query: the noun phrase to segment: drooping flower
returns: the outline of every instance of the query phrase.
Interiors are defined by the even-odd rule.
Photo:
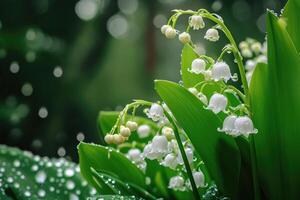
[[[250,71],[254,70],[255,67],[257,63],[253,60],[247,60],[245,64],[245,66],[246,70]]]
[[[165,34],[167,29],[169,28],[173,28],[169,25],[163,25],[161,28],[162,35],[163,34]]]
[[[169,141],[173,139],[174,139],[174,130],[171,128],[166,126],[162,128],[162,133]]]
[[[247,58],[251,58],[253,55],[252,51],[248,48],[245,48],[241,50],[241,53],[243,57]]]
[[[131,130],[129,128],[122,125],[120,127],[120,135],[124,137],[129,137],[131,134]]]
[[[141,153],[140,149],[134,148],[135,149],[130,149],[127,154],[127,157],[131,160],[137,163],[141,162],[142,161],[143,161],[142,153]]]
[[[218,30],[214,28],[211,28],[207,30],[205,35],[204,38],[210,41],[214,42],[218,41],[220,37],[219,36]]]
[[[212,110],[215,114],[216,114],[222,111],[225,111],[227,106],[228,101],[226,97],[226,96],[223,95],[218,93],[216,93],[212,95],[210,99],[209,104],[207,108],[208,109]]]
[[[177,156],[173,155],[175,154],[170,153],[169,155],[168,153],[162,162],[162,165],[166,167],[168,167],[172,169],[175,169],[179,163],[178,164]]]
[[[190,42],[191,41],[191,37],[189,33],[185,32],[181,33],[179,36],[179,40],[181,43],[186,44]]]
[[[146,125],[142,125],[138,127],[137,132],[140,138],[144,138],[148,137],[151,131],[151,130],[150,126],[145,124]]]
[[[104,138],[105,142],[108,144],[112,144],[114,140],[114,136],[111,134],[106,134]]]
[[[235,130],[238,134],[248,136],[250,134],[255,134],[259,131],[258,130],[254,128],[252,120],[247,116],[241,116],[237,118],[234,123],[235,129]]]
[[[126,128],[127,126],[130,130],[131,131],[135,131],[137,129],[138,125],[136,122],[132,121],[127,121],[126,124]]]
[[[207,186],[205,184],[205,178],[203,173],[201,172],[203,171],[194,171],[193,173],[193,177],[197,188],[203,187]],[[187,180],[186,183],[187,187],[191,189],[191,185],[190,180]]]
[[[187,157],[189,163],[191,164],[193,161],[193,159],[194,153],[192,149],[188,147],[189,148],[185,148],[185,153]],[[184,163],[180,150],[178,153],[177,159],[179,164],[183,165]]]
[[[168,141],[166,137],[158,135],[154,137],[151,143],[147,144],[144,148],[144,149],[143,153],[145,157],[151,160],[163,158],[161,157],[165,156],[168,152]]]
[[[183,177],[179,176],[175,176],[170,179],[168,188],[176,190],[183,191],[185,189],[184,185],[184,181]]]
[[[262,46],[260,42],[254,42],[251,46],[251,50],[255,53],[257,54],[261,52]]]
[[[194,15],[190,17],[189,25],[195,30],[197,30],[201,29],[205,27],[205,23],[202,17],[203,16],[198,15]]]
[[[196,58],[198,59],[195,59],[192,61],[191,68],[189,71],[192,73],[199,74],[204,72],[205,71],[206,63],[203,59],[202,59]]]
[[[211,71],[212,79],[216,80],[214,81],[224,80],[226,82],[232,77],[231,75],[230,68],[227,63],[223,62],[216,62],[212,67]]]
[[[158,105],[160,104],[153,103],[150,108],[147,114],[149,118],[150,118],[154,121],[158,121],[164,117],[164,112],[162,106]]]
[[[235,130],[235,122],[237,118],[238,117],[234,115],[230,115],[226,117],[223,122],[223,126],[222,128],[218,128],[218,131],[222,132],[226,132],[228,135],[237,136],[238,136],[238,134]]]
[[[171,39],[175,38],[175,37],[177,33],[175,29],[171,27],[168,27],[165,32],[165,36],[169,39]]]
[[[121,136],[123,135],[118,134],[114,134],[113,137],[113,143],[116,144],[120,144],[124,142],[125,141],[125,137]]]

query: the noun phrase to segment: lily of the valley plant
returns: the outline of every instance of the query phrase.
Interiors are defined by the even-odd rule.
[[[181,70],[182,80],[180,84],[161,80],[155,80],[155,88],[161,100],[154,102],[135,100],[124,107],[121,112],[100,112],[98,121],[100,129],[105,133],[104,140],[108,147],[104,146],[82,143],[79,146],[81,172],[88,182],[96,188],[99,194],[107,194],[126,198],[151,199],[300,199],[300,159],[299,153],[300,131],[299,123],[300,115],[300,60],[299,55],[300,43],[299,0],[290,0],[279,17],[269,10],[267,14],[267,30],[266,41],[262,43],[254,39],[249,38],[237,44],[232,34],[221,17],[204,9],[196,10],[174,10],[167,24],[161,27],[162,34],[169,39],[177,39],[184,45],[181,57]],[[216,57],[199,54],[190,32],[204,32],[203,40],[218,42],[222,37],[228,42]],[[186,30],[178,30],[176,25],[179,19],[186,22]]]

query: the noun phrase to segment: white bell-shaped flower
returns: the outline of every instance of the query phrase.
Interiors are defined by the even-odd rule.
[[[246,70],[251,71],[255,69],[253,68],[255,68],[257,63],[253,60],[247,60],[245,64],[245,66]]]
[[[223,126],[222,128],[218,128],[218,131],[222,132],[226,132],[228,135],[237,136],[238,136],[238,134],[235,130],[235,122],[237,118],[238,117],[234,115],[230,115],[226,117],[223,122]]]
[[[214,81],[224,80],[226,82],[232,77],[231,75],[230,68],[227,63],[223,62],[216,62],[212,67],[211,71],[212,79],[216,80]]]
[[[122,135],[124,137],[129,137],[131,134],[131,130],[129,128],[122,125],[120,127],[120,135]]]
[[[174,139],[174,130],[171,128],[166,126],[162,128],[162,133],[169,141],[173,139]]]
[[[226,96],[223,95],[218,93],[216,93],[212,95],[210,99],[209,104],[207,108],[208,109],[212,110],[215,114],[216,114],[222,111],[225,111],[227,106],[228,101],[226,97]]]
[[[155,151],[153,151],[152,144],[151,143],[147,144],[144,148],[143,152],[143,156],[151,160],[155,160],[155,159],[159,158],[160,154]]]
[[[145,124],[146,125],[142,125],[138,127],[137,132],[138,136],[141,138],[145,138],[149,136],[151,131],[151,130],[150,126]]]
[[[186,44],[190,42],[191,41],[191,37],[189,33],[185,32],[181,33],[179,36],[179,40],[181,43]]]
[[[168,167],[172,169],[175,169],[179,163],[178,162],[177,158],[174,154],[170,153],[172,154],[167,154],[163,161],[162,160],[162,165],[166,167]]]
[[[258,130],[254,128],[252,120],[247,116],[241,116],[236,119],[234,124],[235,128],[235,131],[239,134],[247,136],[250,134],[255,134],[259,131]]]
[[[126,123],[126,127],[127,127],[131,130],[129,131],[133,131],[137,130],[138,124],[136,122],[132,121],[127,121]]]
[[[206,63],[203,59],[198,58],[196,59],[195,59],[192,61],[191,68],[189,71],[192,73],[199,74],[203,73],[205,71]]]
[[[169,28],[173,28],[169,25],[163,25],[161,28],[162,35],[163,34],[165,34],[167,29]]]
[[[203,173],[201,172],[203,171],[194,171],[193,173],[193,177],[197,188],[203,187],[207,186],[205,184],[205,178]],[[191,185],[190,180],[187,180],[186,183],[187,187],[191,189]]]
[[[256,59],[257,63],[267,63],[268,61],[267,56],[263,55],[259,55]]]
[[[167,153],[168,151],[168,141],[166,137],[162,135],[156,135],[155,137],[154,135],[152,142],[152,146],[155,151],[163,153]]]
[[[164,117],[164,112],[162,106],[158,105],[160,104],[153,103],[150,108],[147,114],[149,118],[150,118],[154,121],[158,121]]]
[[[188,148],[185,149],[185,153],[187,157],[189,163],[191,164],[193,161],[193,159],[194,153],[192,149],[188,147]],[[180,150],[178,153],[177,159],[179,164],[183,165],[184,163]]]
[[[175,38],[175,37],[177,33],[175,29],[171,27],[168,27],[165,32],[165,34],[166,38],[171,39]]]
[[[128,158],[136,163],[142,162],[143,160],[142,154],[140,150],[141,149],[133,148],[135,149],[130,149],[127,154],[127,156]]]
[[[262,46],[260,42],[254,42],[251,46],[251,50],[257,54],[261,52]]]
[[[170,179],[168,188],[175,190],[183,191],[185,189],[184,185],[184,181],[183,177],[179,176],[175,176]]]
[[[214,42],[218,41],[220,37],[219,36],[218,30],[214,28],[209,28],[211,29],[208,29],[204,37],[206,39],[210,41]]]
[[[198,30],[201,29],[205,27],[205,23],[202,17],[203,16],[196,15],[194,15],[190,17],[189,26],[193,28],[194,30]]]

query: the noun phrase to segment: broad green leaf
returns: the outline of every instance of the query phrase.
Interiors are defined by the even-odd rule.
[[[233,199],[237,199],[237,194],[240,166],[240,154],[237,146],[233,138],[217,131],[217,128],[221,126],[222,122],[211,111],[204,109],[204,104],[196,97],[183,87],[175,83],[166,81],[156,81],[155,84],[156,89],[159,95],[171,110],[178,123],[185,131],[197,151],[207,167],[208,171],[212,178],[223,193]]]
[[[183,49],[182,51],[181,58],[181,69],[182,79],[184,87],[188,88],[193,87],[198,83],[203,80],[203,75],[197,75],[192,73],[187,70],[191,68],[192,61],[198,57],[198,56],[194,51],[192,47],[188,44],[186,44]]]
[[[112,192],[105,184],[97,183],[93,178],[91,167],[98,171],[104,172],[121,180],[125,180],[129,183],[137,185],[145,189],[145,178],[141,170],[136,167],[136,166],[122,154],[111,148],[105,147],[98,145],[93,144],[89,144],[81,142],[78,146],[80,163],[81,174],[85,177],[87,181],[91,184],[102,194],[108,194]]]
[[[258,134],[254,136],[257,156],[257,167],[260,178],[260,184],[263,189],[264,193],[268,199],[299,199],[300,194],[298,186],[300,185],[300,158],[298,154],[300,137],[299,132],[300,106],[299,100],[300,96],[299,86],[300,84],[300,59],[296,49],[288,33],[285,28],[285,24],[270,12],[268,12],[267,17],[268,45],[268,66],[264,65],[257,66],[251,81],[251,105],[255,127],[259,130]]]
[[[28,199],[32,200],[47,199],[51,200],[54,199],[60,200],[71,199],[85,199],[89,197],[93,197],[96,193],[96,190],[92,188],[84,181],[79,172],[79,167],[75,164],[64,159],[51,159],[34,155],[26,151],[22,151],[18,149],[0,145],[0,199]]]
[[[287,30],[292,40],[298,51],[299,53],[300,49],[300,36],[299,38],[300,32],[300,11],[299,13],[300,7],[300,0],[289,0],[286,5],[284,9],[283,16],[287,23]]]

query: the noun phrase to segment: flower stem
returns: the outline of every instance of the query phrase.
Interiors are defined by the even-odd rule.
[[[173,124],[174,128],[174,133],[176,140],[178,144],[179,149],[181,153],[183,160],[187,173],[188,176],[192,187],[193,195],[195,200],[199,200],[201,199],[197,189],[197,187],[194,180],[191,168],[186,155],[182,142],[180,138],[179,131],[177,126],[173,119],[168,112],[165,112],[166,117],[167,117],[171,124]]]

